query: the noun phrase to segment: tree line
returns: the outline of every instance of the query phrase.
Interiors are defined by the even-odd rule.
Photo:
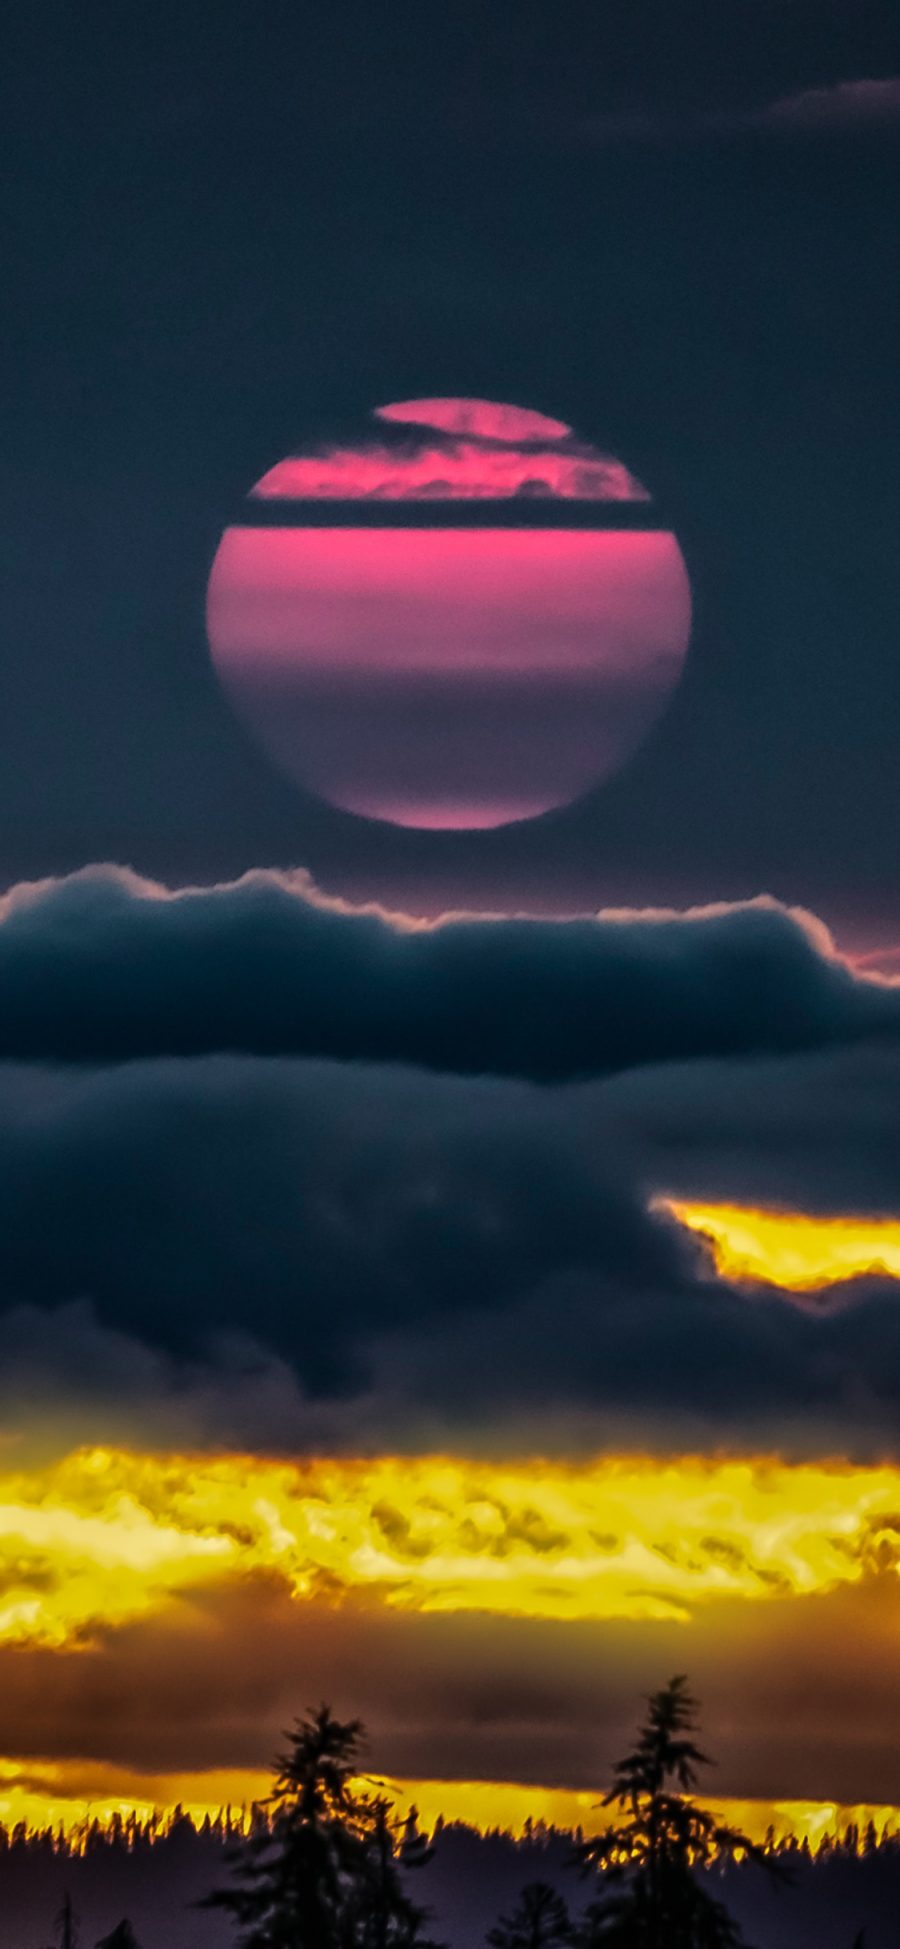
[[[276,1763],[272,1792],[246,1825],[228,1812],[197,1826],[179,1810],[170,1822],[117,1819],[104,1829],[93,1823],[73,1844],[79,1851],[165,1849],[200,1834],[222,1842],[229,1878],[197,1904],[229,1918],[228,1940],[238,1949],[447,1949],[432,1936],[428,1905],[416,1899],[435,1847],[419,1830],[415,1808],[402,1817],[381,1784],[365,1780],[365,1732],[359,1720],[342,1721],[324,1704],[296,1722]],[[766,1841],[761,1847],[695,1799],[700,1770],[711,1763],[698,1743],[697,1706],[683,1677],[676,1677],[650,1697],[633,1746],[617,1763],[602,1807],[613,1810],[598,1835],[570,1840],[571,1902],[546,1880],[531,1880],[486,1935],[487,1949],[749,1949],[708,1870],[744,1861],[787,1883],[794,1865],[811,1858],[807,1843]],[[878,1836],[872,1826],[820,1844],[818,1858],[900,1851],[900,1837]],[[0,1835],[0,1857],[27,1849],[52,1854],[73,1846],[48,1831],[28,1835],[20,1828]],[[68,1896],[56,1920],[54,1949],[80,1949],[77,1921]],[[94,1949],[142,1949],[132,1925],[125,1917]],[[864,1949],[860,1934],[851,1949]]]

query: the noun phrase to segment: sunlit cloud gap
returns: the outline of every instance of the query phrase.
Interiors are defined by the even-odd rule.
[[[126,1450],[88,1449],[40,1468],[0,1476],[0,1643],[81,1650],[103,1640],[111,1630],[191,1603],[196,1596],[275,1577],[295,1603],[419,1613],[474,1613],[562,1620],[686,1619],[714,1600],[772,1601],[830,1590],[872,1574],[893,1575],[900,1560],[900,1468],[851,1466],[840,1462],[792,1465],[775,1458],[634,1457],[612,1455],[573,1465],[533,1459],[504,1464],[437,1457],[317,1458],[294,1462],[244,1455],[137,1454]]]
[[[661,1198],[656,1205],[668,1211],[685,1226],[709,1242],[718,1274],[727,1279],[761,1282],[795,1292],[810,1292],[866,1274],[900,1278],[900,1220],[884,1217],[826,1216]]]

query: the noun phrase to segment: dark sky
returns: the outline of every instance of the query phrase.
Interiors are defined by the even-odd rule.
[[[735,898],[763,891],[814,905],[849,943],[890,941],[900,928],[895,842],[900,808],[897,343],[900,339],[900,271],[894,236],[900,159],[900,30],[893,4],[796,0],[572,6],[452,4],[427,14],[413,7],[220,5],[19,10],[7,48],[3,122],[13,141],[12,226],[5,252],[4,544],[0,825],[4,882],[112,858],[173,882],[229,877],[253,865],[306,865],[326,887],[431,909],[456,900],[543,907]],[[373,404],[423,393],[505,398],[560,416],[623,457],[660,497],[680,536],[694,580],[697,619],[687,676],[664,722],[616,782],[536,826],[468,836],[385,831],[308,801],[266,763],[232,716],[210,669],[202,625],[205,577],[222,526],[262,470],[301,441],[354,424]]]

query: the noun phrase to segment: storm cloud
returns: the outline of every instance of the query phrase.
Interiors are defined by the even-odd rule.
[[[353,1350],[385,1332],[421,1329],[472,1306],[480,1316],[517,1304],[549,1277],[578,1269],[630,1289],[645,1281],[678,1290],[697,1254],[669,1221],[648,1215],[633,1183],[583,1139],[583,1119],[532,1085],[422,1075],[412,1071],[232,1057],[127,1064],[100,1071],[8,1068],[0,1072],[0,1288],[13,1303],[51,1304],[86,1297],[111,1321],[177,1350],[189,1350],[220,1329],[247,1332],[291,1358],[313,1387],[344,1389],[360,1382]]]

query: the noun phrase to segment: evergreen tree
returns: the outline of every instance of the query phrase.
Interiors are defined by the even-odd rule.
[[[428,1913],[414,1903],[404,1888],[404,1873],[427,1865],[434,1852],[417,1829],[415,1809],[404,1821],[398,1818],[389,1799],[381,1793],[362,1803],[360,1869],[348,1907],[346,1941],[365,1949],[432,1949],[438,1949],[420,1935]]]
[[[518,1905],[511,1916],[502,1916],[486,1937],[491,1949],[558,1949],[574,1941],[575,1931],[565,1900],[547,1883],[538,1881],[527,1884],[522,1890]]]
[[[604,1886],[600,1898],[589,1906],[579,1933],[584,1949],[740,1949],[741,1933],[727,1911],[698,1880],[697,1873],[718,1859],[746,1856],[769,1867],[762,1850],[739,1831],[720,1822],[690,1797],[700,1767],[711,1763],[695,1743],[697,1706],[681,1676],[649,1698],[649,1710],[634,1749],[614,1766],[614,1782],[602,1804],[619,1806],[622,1818],[576,1851],[581,1865],[601,1872]]]
[[[139,1945],[131,1924],[125,1917],[110,1933],[97,1942],[96,1949],[139,1949]]]
[[[325,1704],[299,1721],[288,1736],[288,1749],[276,1763],[276,1784],[267,1804],[270,1819],[257,1823],[235,1852],[232,1887],[214,1892],[202,1905],[224,1907],[238,1924],[240,1949],[429,1949],[419,1935],[425,1914],[408,1899],[402,1881],[402,1869],[422,1862],[428,1855],[418,1836],[395,1820],[390,1802],[383,1795],[368,1796],[356,1785],[364,1747],[360,1722],[339,1722]]]

